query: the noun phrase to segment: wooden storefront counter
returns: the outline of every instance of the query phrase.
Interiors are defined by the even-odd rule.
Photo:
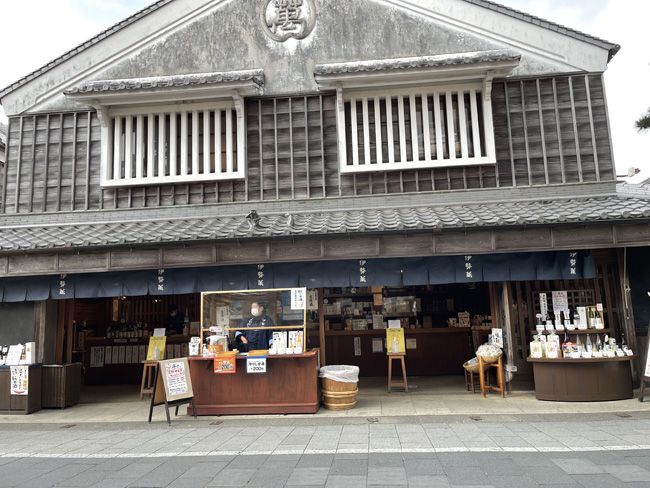
[[[237,356],[236,374],[215,374],[213,358],[189,357],[190,371],[197,415],[263,414],[316,413],[320,406],[320,395],[318,375],[319,358],[317,350],[312,350],[300,355],[267,356],[267,374],[246,374],[246,356]]]
[[[415,339],[416,349],[406,349],[405,363],[408,375],[428,375],[463,374],[463,363],[475,355],[472,343],[471,328],[454,327],[456,328],[434,328],[404,329],[405,335],[405,340]],[[382,329],[376,330],[340,331],[325,331],[327,364],[339,364],[354,365],[360,367],[360,376],[387,376],[388,368],[385,349],[380,353],[373,353],[373,339],[381,339],[383,348],[383,341],[386,336],[386,331]],[[360,356],[355,355],[354,337],[359,337],[361,352]]]
[[[42,406],[42,364],[36,364],[34,365],[29,365],[28,374],[28,395],[11,395],[11,377],[10,366],[0,366],[0,414],[4,415],[9,414],[29,414],[41,410]]]
[[[540,400],[561,401],[606,401],[628,399],[633,397],[631,362],[634,356],[610,358],[582,358],[578,359],[564,358],[551,359],[547,358],[527,358],[533,364],[536,398]]]

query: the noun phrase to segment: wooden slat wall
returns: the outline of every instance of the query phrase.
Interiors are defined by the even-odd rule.
[[[520,186],[604,181],[613,180],[615,176],[604,95],[602,75],[575,75],[575,76],[509,81],[493,85],[493,98],[495,129],[500,186]]]
[[[100,124],[95,112],[31,115],[10,119],[8,138],[6,171],[2,178],[2,213],[56,212],[122,208],[137,208],[209,203],[261,201],[462,189],[487,188],[603,181],[615,179],[602,75],[575,75],[527,80],[511,80],[493,83],[492,99],[497,156],[497,165],[341,175],[338,168],[337,134],[334,95],[301,96],[286,98],[246,100],[247,144],[247,180],[110,189],[100,189]]]
[[[247,101],[248,199],[252,201],[305,198],[319,198],[338,195],[338,153],[336,149],[336,140],[335,96],[307,96],[301,97],[251,100]]]

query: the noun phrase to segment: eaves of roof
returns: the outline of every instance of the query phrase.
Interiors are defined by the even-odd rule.
[[[345,73],[354,73],[378,71],[387,71],[420,68],[435,68],[445,66],[455,66],[506,61],[517,61],[522,57],[518,54],[514,54],[504,50],[489,51],[466,53],[459,53],[451,55],[443,55],[374,60],[339,63],[317,64],[314,68],[314,75],[327,75]]]
[[[217,85],[240,81],[251,81],[260,87],[264,85],[264,71],[261,69],[249,70],[181,75],[142,78],[138,79],[94,81],[79,87],[75,87],[65,92],[66,95],[73,94],[98,93],[110,92],[133,91],[137,90],[142,91],[158,89],[204,85]]]
[[[558,200],[427,206],[406,206],[398,208],[315,211],[294,214],[283,212],[265,214],[261,212],[259,221],[254,222],[241,215],[218,216],[205,214],[193,218],[188,216],[164,219],[147,219],[123,221],[53,223],[44,218],[39,225],[32,221],[23,225],[0,225],[0,252],[5,253],[63,249],[92,249],[129,246],[147,246],[181,242],[190,243],[306,236],[372,234],[383,234],[426,231],[480,230],[503,228],[517,228],[558,225],[583,225],[603,223],[629,222],[643,220],[650,222],[650,200],[612,196]]]
[[[88,48],[160,8],[175,0],[159,0],[103,31],[94,37],[74,48],[15,82],[0,90],[0,98],[50,70]],[[608,61],[620,50],[620,45],[615,44],[564,26],[513,9],[488,0],[461,0],[469,3],[505,14],[509,16],[591,44],[607,49],[610,53]]]

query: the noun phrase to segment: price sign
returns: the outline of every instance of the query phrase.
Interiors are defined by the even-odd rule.
[[[232,374],[236,373],[236,360],[235,356],[216,356],[214,359],[214,374]]]
[[[246,373],[265,374],[267,371],[267,356],[262,356],[260,357],[247,357],[246,364]]]

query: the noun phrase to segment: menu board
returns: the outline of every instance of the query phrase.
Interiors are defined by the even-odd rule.
[[[181,359],[164,361],[162,364],[163,366],[163,380],[166,390],[168,400],[173,400],[187,397],[187,395],[192,396],[191,389],[191,382],[189,378],[189,369],[187,360],[185,358]]]
[[[644,377],[650,378],[650,347],[646,356],[646,361]]]

